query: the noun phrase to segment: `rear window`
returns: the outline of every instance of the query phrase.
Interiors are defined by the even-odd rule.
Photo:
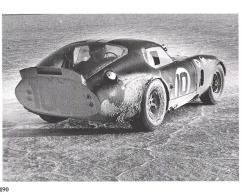
[[[97,72],[111,63],[122,57],[128,53],[127,48],[117,45],[107,44],[99,42],[92,42],[88,43],[84,42],[82,44],[78,43],[73,44],[64,47],[55,52],[43,60],[38,66],[45,66],[59,68],[64,68],[73,70],[80,74],[84,76],[84,78],[88,78]]]

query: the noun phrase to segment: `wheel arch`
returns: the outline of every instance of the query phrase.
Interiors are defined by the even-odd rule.
[[[170,97],[169,95],[169,91],[168,87],[166,83],[163,79],[159,77],[154,77],[156,78],[152,78],[146,85],[146,87],[153,81],[157,79],[158,79],[162,82],[165,89],[166,94],[167,98],[167,103],[166,110],[168,110]],[[142,97],[141,100],[142,102]]]
[[[207,90],[204,92],[199,96],[202,102],[209,105],[213,105],[217,103],[221,98],[224,90],[224,86],[225,80],[224,81],[225,70],[226,72],[224,65],[218,62],[215,66],[216,69],[214,73],[213,74],[212,81]],[[220,75],[221,79],[220,78],[221,82],[220,88],[218,92],[214,92],[212,86],[214,81],[213,80],[215,74],[217,74],[217,71]],[[218,94],[219,95],[214,95],[214,93]],[[221,68],[220,66],[221,64]]]
[[[168,89],[167,85],[162,78],[156,77],[152,77],[152,78],[148,80],[145,84],[145,86],[142,97],[140,102],[141,106],[139,112],[134,117],[129,120],[129,122],[133,128],[138,129],[145,129],[148,131],[152,131],[159,127],[163,121],[166,113],[167,113],[167,109],[169,105],[169,95]],[[161,97],[162,99],[163,97],[163,88],[164,88],[167,101],[162,105],[161,109],[163,112],[160,117],[155,122],[155,119],[149,119],[148,116],[148,111],[145,109],[146,107],[147,102],[145,102],[147,98],[143,98],[146,97],[148,97],[148,89],[153,82],[157,82],[158,84],[157,83],[158,87],[160,83],[163,83],[159,86],[161,86],[160,94],[162,94]],[[152,91],[152,85],[150,90]],[[163,107],[167,106],[166,107],[166,108]],[[160,118],[160,123],[159,121]]]
[[[219,60],[218,65],[221,65],[223,69],[225,76],[226,74],[226,68],[225,64],[221,61],[220,62]]]
[[[169,94],[169,90],[167,85],[162,78],[159,78],[159,80],[161,80],[165,88],[167,99],[167,103],[166,110],[170,109],[169,108],[169,102],[170,98]]]

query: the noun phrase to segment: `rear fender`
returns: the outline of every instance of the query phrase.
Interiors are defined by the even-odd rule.
[[[97,96],[86,87],[83,83],[81,76],[77,73],[73,71],[65,69],[58,69],[58,70],[47,68],[40,68],[34,67],[26,69],[20,71],[22,79],[15,89],[15,93],[17,98],[22,105],[27,109],[34,113],[39,114],[69,118],[84,118],[84,117],[96,114],[100,111],[100,102]]]
[[[147,73],[142,73],[140,74],[136,73],[134,74],[124,75],[120,80],[120,84],[105,86],[98,89],[96,93],[101,103],[101,107],[100,114],[108,116],[114,118],[114,120],[121,122],[133,117],[139,113],[141,108],[141,102],[143,94],[147,85],[152,79],[152,75]]]

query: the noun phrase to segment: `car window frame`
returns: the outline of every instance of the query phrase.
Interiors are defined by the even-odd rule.
[[[156,69],[160,68],[164,66],[168,66],[166,65],[173,63],[174,61],[172,57],[160,46],[155,46],[157,47],[144,48],[143,50],[145,51],[142,51],[144,59],[145,59],[146,63],[150,65],[152,67]],[[165,64],[164,65],[161,61],[161,58],[162,54],[160,54],[159,50],[160,50],[165,53],[163,54],[167,56],[167,58],[171,60],[169,63]],[[158,58],[159,56],[160,63],[159,65],[155,65],[155,62],[151,53],[152,52],[157,52]]]
[[[122,49],[123,51],[122,50],[122,55],[116,58],[112,61],[107,64],[103,64],[103,65],[97,68],[96,69],[94,73],[93,71],[93,73],[89,75],[84,77],[86,79],[90,78],[91,77],[95,74],[103,69],[107,66],[116,61],[122,58],[128,54],[129,50],[128,48],[122,45],[110,43],[105,43],[105,45],[118,47]],[[88,46],[89,44],[87,41],[86,44],[75,46],[74,50],[77,47]]]

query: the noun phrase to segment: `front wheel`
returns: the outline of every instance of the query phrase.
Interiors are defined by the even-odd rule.
[[[154,79],[148,86],[142,98],[141,111],[138,118],[136,118],[130,123],[133,128],[139,130],[153,131],[154,130],[158,128],[161,124],[163,120],[166,113],[167,103],[167,97],[165,88],[163,84],[159,79]]]
[[[208,89],[205,93],[200,96],[200,100],[201,99],[203,103],[208,104],[213,104],[211,105],[218,103],[221,98],[223,94],[224,88],[224,71],[221,65],[217,65],[217,66],[213,74],[213,78],[211,83]]]
[[[40,118],[49,123],[53,123],[60,122],[67,119],[68,118],[57,117],[45,115],[40,115],[39,114]]]

